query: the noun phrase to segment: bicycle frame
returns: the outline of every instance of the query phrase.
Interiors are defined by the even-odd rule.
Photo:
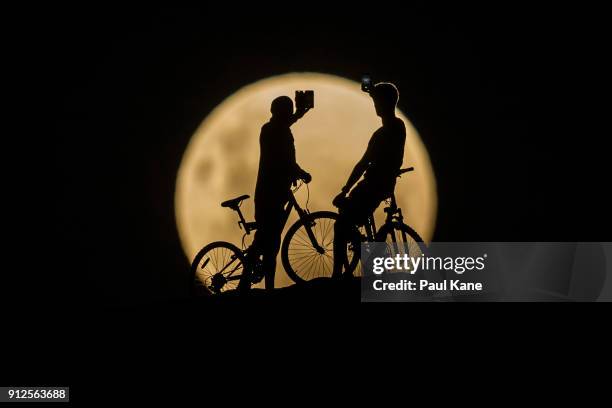
[[[288,196],[288,201],[284,209],[283,218],[283,228],[284,228],[293,209],[295,209],[300,220],[302,220],[309,215],[309,212],[301,207],[295,197],[293,189]],[[244,228],[246,235],[250,235],[251,231],[257,229],[256,222],[247,222],[242,213],[239,207],[233,209],[238,213],[239,219],[238,226],[242,229]],[[311,225],[305,224],[307,234],[314,248],[320,253],[324,253],[325,249],[319,244],[312,230]],[[237,270],[233,270],[228,276],[228,280],[233,280],[241,278],[239,277],[233,277],[232,274]],[[245,254],[253,247],[251,246],[243,250],[243,254]],[[235,261],[235,259],[223,268],[222,272]],[[249,259],[247,255],[246,259]]]
[[[394,191],[390,197],[390,205],[383,210],[387,214],[384,226],[385,225],[389,225],[395,222],[403,223],[403,215],[401,209],[397,205],[395,194]],[[372,213],[368,218],[365,228],[368,241],[373,242],[375,239],[378,232],[375,223],[374,216]],[[397,178],[401,177],[402,174],[414,171],[414,167],[412,167],[398,170]],[[395,234],[393,234],[392,239],[396,251],[397,247]],[[406,242],[406,233],[402,230],[402,236],[403,242]]]
[[[308,212],[301,208],[294,195],[294,191],[290,191],[287,204],[284,209],[283,222],[283,227],[285,226],[291,212],[294,208],[298,214],[299,218],[302,219],[308,215]],[[238,225],[240,229],[244,229],[246,234],[250,235],[251,231],[255,230],[257,227],[255,222],[247,222],[242,213],[239,206],[233,209],[238,213],[239,219]],[[308,235],[313,241],[315,236]]]
[[[302,220],[309,215],[309,212],[301,207],[295,198],[294,192],[292,190],[289,196],[289,200],[285,210],[285,218],[283,223],[283,227],[287,221],[292,209],[295,209],[299,216],[300,220]],[[310,224],[305,224],[307,234],[314,248],[320,253],[324,253],[325,249],[319,244],[315,237]]]
[[[398,207],[396,201],[395,194],[393,193],[390,198],[390,204],[384,210],[386,217],[384,225],[390,224],[394,222],[403,223],[403,216],[401,208]],[[374,215],[373,214],[368,217],[368,221],[364,226],[366,230],[366,234],[368,241],[372,242],[375,241],[376,236],[380,230],[377,230],[375,222]],[[392,241],[394,244],[394,248],[397,252],[397,240],[394,233],[392,236]],[[406,242],[406,233],[402,230],[402,236],[403,242]]]

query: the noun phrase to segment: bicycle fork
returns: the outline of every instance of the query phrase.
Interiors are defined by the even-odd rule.
[[[288,219],[291,209],[294,208],[298,214],[300,220],[306,220],[309,215],[309,213],[301,208],[297,202],[293,194],[290,194],[289,201],[286,210],[286,219]],[[320,254],[324,254],[325,250],[318,242],[312,230],[312,226],[310,222],[304,223],[308,238],[309,238],[312,245],[317,251]]]
[[[313,227],[314,222],[304,222],[305,227],[307,235],[312,245],[317,251],[320,254],[324,254],[325,250],[318,242],[312,230],[312,225]],[[303,210],[303,209],[296,205],[295,207],[300,219],[306,221],[309,213]]]
[[[403,215],[401,209],[396,206],[395,199],[393,196],[391,206],[384,210],[387,214],[386,224],[391,224],[394,222],[403,223]],[[399,248],[395,231],[391,228],[391,239],[393,246],[393,250],[395,254],[400,254],[402,249],[405,254],[409,255],[409,249],[407,243],[407,237],[406,233],[402,228],[401,233],[401,246],[407,245],[403,248]]]

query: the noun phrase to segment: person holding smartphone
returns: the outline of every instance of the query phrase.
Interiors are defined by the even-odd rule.
[[[366,222],[368,216],[374,212],[381,202],[391,196],[394,190],[397,176],[403,160],[406,131],[404,122],[394,114],[399,97],[398,89],[392,83],[379,83],[372,87],[370,77],[365,77],[362,81],[362,90],[369,93],[373,100],[376,113],[382,120],[382,126],[374,132],[368,144],[366,151],[354,168],[341,192],[334,198],[333,205],[339,208],[339,218],[335,225],[333,278],[341,278],[343,266],[346,262],[346,248],[348,239],[347,235],[353,225],[360,225]],[[363,175],[363,180],[356,184]]]
[[[254,250],[248,256],[261,256],[266,290],[274,290],[274,283],[277,255],[280,247],[282,230],[285,222],[284,215],[284,208],[287,203],[292,183],[300,179],[307,183],[311,182],[311,176],[297,164],[294,140],[290,127],[305,115],[313,106],[312,94],[306,93],[296,93],[296,112],[292,99],[286,96],[281,96],[274,99],[271,105],[271,112],[272,116],[268,122],[262,126],[260,136],[260,159],[254,200],[255,204],[255,219],[257,227],[252,247]],[[242,291],[250,289],[250,280],[247,273],[243,273],[238,289]]]

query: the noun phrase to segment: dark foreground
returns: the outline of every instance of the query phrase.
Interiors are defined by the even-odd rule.
[[[352,301],[357,303],[360,301],[361,279],[357,278],[344,279],[336,281],[329,278],[318,278],[301,284],[296,284],[283,288],[279,288],[269,292],[262,289],[252,289],[246,294],[240,293],[236,291],[229,291],[218,295],[201,297],[191,300],[197,304],[236,302],[297,301],[320,302]]]

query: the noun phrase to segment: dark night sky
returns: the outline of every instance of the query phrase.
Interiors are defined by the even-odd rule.
[[[267,12],[238,14],[225,10],[179,8],[103,9],[54,9],[41,19],[43,34],[36,39],[39,59],[45,67],[39,79],[51,88],[45,92],[51,117],[45,136],[46,153],[53,156],[54,182],[49,187],[54,206],[54,240],[47,248],[61,265],[53,272],[53,287],[62,287],[61,297],[100,301],[156,299],[183,295],[188,265],[179,244],[174,218],[173,197],[175,176],[182,154],[193,131],[210,110],[239,87],[265,77],[293,71],[316,71],[358,79],[363,71],[396,83],[403,94],[399,105],[420,132],[431,155],[439,186],[438,241],[606,240],[605,200],[597,196],[602,190],[596,143],[603,135],[595,127],[596,110],[590,108],[587,92],[597,88],[599,26],[592,16],[541,5],[512,6],[464,6],[375,10],[370,17],[359,11],[339,13],[313,6],[298,17]]]

